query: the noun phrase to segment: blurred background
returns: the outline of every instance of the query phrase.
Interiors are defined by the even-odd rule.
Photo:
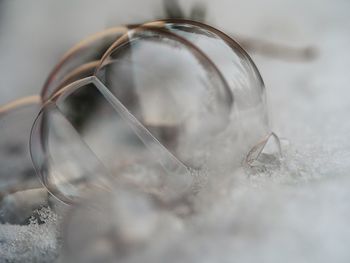
[[[139,23],[156,19],[170,17],[166,10],[166,5],[171,6],[171,2],[179,2],[184,16],[190,18],[193,11],[198,10],[204,13],[203,20],[233,36],[241,42],[249,38],[300,48],[312,45],[322,49],[325,35],[332,34],[332,41],[340,41],[342,30],[346,30],[348,5],[347,1],[340,1],[336,3],[329,1],[278,1],[271,0],[265,1],[202,1],[169,1],[155,0],[139,1],[135,0],[127,1],[78,1],[70,2],[42,1],[38,0],[30,3],[19,1],[11,1],[1,0],[1,40],[0,44],[2,77],[1,82],[2,91],[1,104],[19,96],[38,92],[50,70],[64,52],[74,44],[88,35],[109,27],[126,24]]]

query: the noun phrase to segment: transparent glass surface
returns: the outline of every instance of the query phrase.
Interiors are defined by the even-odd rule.
[[[234,99],[226,81],[217,67],[207,55],[186,39],[174,33],[154,27],[141,27],[129,31],[127,35],[120,37],[105,54],[101,60],[101,64],[96,71],[96,76],[123,105],[170,151],[179,159],[192,168],[200,168],[203,159],[199,156],[204,152],[203,148],[215,142],[215,136],[223,131],[229,123]],[[129,65],[125,72],[125,62]]]
[[[254,63],[246,52],[232,39],[219,30],[204,24],[192,21],[176,20],[164,20],[150,23],[145,25],[157,26],[163,28],[181,36],[192,43],[204,52],[213,62],[226,80],[234,98],[234,107],[232,111],[230,126],[227,130],[230,134],[227,134],[227,138],[236,138],[236,142],[231,146],[238,148],[237,151],[246,154],[248,150],[270,132],[269,125],[264,84],[259,72]],[[243,144],[239,143],[241,140]]]
[[[156,194],[165,199],[176,198],[184,192],[189,190],[193,180],[191,173],[187,167],[178,160],[162,145],[153,136],[108,90],[101,82],[94,77],[89,77],[73,83],[63,89],[55,95],[52,101],[46,103],[35,122],[32,131],[30,143],[33,162],[40,177],[44,184],[54,196],[66,203],[72,203],[93,191],[111,191],[111,183],[125,178],[137,185],[142,185],[143,189]],[[75,100],[75,96],[79,97],[79,93],[88,91],[94,95],[95,111],[77,117],[75,112],[71,110],[71,100]],[[85,107],[83,100],[80,107]]]
[[[269,133],[264,84],[256,67],[244,50],[233,40],[214,28],[196,22],[181,20],[165,20],[149,23],[117,32],[116,40],[107,48],[103,46],[99,51],[106,50],[101,59],[96,61],[96,53],[81,50],[87,54],[82,60],[75,60],[74,56],[80,52],[78,48],[59,63],[48,81],[54,91],[38,116],[33,127],[31,139],[31,151],[34,164],[44,184],[56,197],[67,203],[73,202],[91,189],[111,190],[110,182],[127,178],[147,192],[166,198],[174,199],[197,188],[203,181],[207,168],[218,172],[237,168],[252,147]],[[42,94],[50,94],[50,87]],[[55,85],[50,79],[57,79]]]

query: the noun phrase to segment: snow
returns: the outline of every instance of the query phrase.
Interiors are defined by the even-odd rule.
[[[57,230],[58,228],[58,217],[48,208],[43,208],[37,211],[37,218],[32,217],[28,225],[18,225],[2,224],[0,228],[0,262],[52,262],[57,258],[58,252]],[[40,219],[41,224],[37,223]]]

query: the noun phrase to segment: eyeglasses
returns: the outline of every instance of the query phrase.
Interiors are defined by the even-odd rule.
[[[252,159],[257,158],[264,144],[259,143],[261,139],[268,140],[270,132],[268,119],[264,84],[257,68],[246,52],[232,39],[220,31],[205,24],[186,20],[171,19],[130,26],[112,28],[97,34],[81,42],[71,49],[54,68],[47,80],[40,95],[31,101],[34,107],[40,107],[36,118],[26,118],[32,125],[29,147],[32,161],[41,181],[48,191],[66,204],[74,203],[88,192],[97,190],[110,191],[118,181],[129,181],[164,199],[171,199],[197,191],[204,182],[207,170],[236,169],[245,159],[250,164]],[[2,107],[6,115],[20,107],[21,103],[15,102],[12,107]],[[29,133],[23,130],[21,136],[28,139]],[[8,134],[16,140],[17,134]]]

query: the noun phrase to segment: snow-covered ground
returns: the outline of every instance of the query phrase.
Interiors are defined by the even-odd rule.
[[[319,54],[316,60],[307,63],[284,61],[253,54],[253,58],[262,74],[267,88],[269,108],[273,131],[289,140],[289,145],[285,150],[285,158],[280,168],[272,168],[268,172],[248,177],[243,173],[237,172],[231,176],[209,175],[218,178],[217,182],[201,193],[197,203],[200,213],[189,220],[182,220],[182,232],[165,244],[162,254],[155,256],[158,262],[170,261],[175,262],[350,262],[350,229],[347,222],[350,212],[350,124],[349,120],[350,104],[349,74],[350,62],[350,2],[345,0],[332,1],[328,0],[288,1],[269,0],[265,1],[254,0],[240,1],[206,1],[209,23],[223,30],[239,36],[249,36],[293,46],[314,45]],[[41,1],[30,2],[18,1],[0,1],[0,102],[4,103],[20,96],[37,93],[51,67],[64,51],[84,36],[114,24],[136,22],[162,17],[160,1],[77,1],[73,2]],[[50,219],[42,225],[33,224],[26,226],[0,225],[0,262],[51,262],[57,255],[57,218],[49,212]],[[189,8],[195,1],[183,1],[183,5]]]

